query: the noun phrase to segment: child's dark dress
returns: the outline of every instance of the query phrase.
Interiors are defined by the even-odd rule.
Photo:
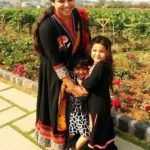
[[[111,116],[111,110],[110,112],[111,107],[111,103],[109,89],[109,79],[110,71],[108,63],[104,62],[100,62],[96,64],[90,76],[83,81],[83,85],[89,92],[88,104],[89,106],[89,113],[90,113],[92,117],[92,121],[93,125],[92,131],[90,139],[88,146],[92,149],[106,149],[111,146],[110,145],[114,143],[115,137],[115,136],[112,119]],[[115,149],[110,149],[113,150]]]

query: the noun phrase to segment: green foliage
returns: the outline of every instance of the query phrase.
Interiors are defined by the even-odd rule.
[[[0,52],[0,64],[4,64],[7,70],[13,71],[14,69],[15,68],[19,66],[17,65],[25,65],[25,72],[24,72],[27,76],[29,78],[34,80],[37,79],[37,74],[34,72],[38,72],[39,62],[39,60],[36,53],[32,49],[32,45],[33,45],[31,37],[26,38],[24,37],[18,37],[13,39],[3,35],[4,36],[0,36],[0,43],[1,47]]]
[[[135,77],[133,75],[129,70],[120,68],[116,68],[115,71],[115,76],[117,76],[121,78],[122,79],[132,79]]]
[[[142,93],[146,93],[149,94],[150,92],[150,86],[149,82],[145,81],[144,83],[140,85],[141,91]]]
[[[149,47],[150,31],[150,11],[148,10],[117,9],[97,8],[87,8],[90,16],[90,29],[93,29],[93,35],[97,34],[101,34],[101,28],[96,19],[110,19],[106,27],[106,32],[110,32],[111,36],[113,42],[118,44],[119,52],[123,52],[127,52],[132,49],[139,50],[144,50]],[[19,64],[26,64],[26,71],[29,75],[30,78],[32,73],[33,75],[33,71],[37,70],[38,66],[39,66],[39,62],[36,55],[32,50],[32,41],[31,36],[26,38],[24,37],[20,38],[23,34],[20,36],[15,32],[15,36],[9,37],[5,35],[0,35],[0,63],[6,65],[10,71]],[[21,29],[25,28],[29,25],[34,28],[35,22],[40,15],[43,10],[41,9],[30,9],[26,8],[24,9],[0,9],[0,17],[3,25],[7,27],[7,24],[13,31],[21,31]],[[123,79],[132,79],[133,75],[132,68],[138,69],[140,65],[138,61],[132,60],[127,60],[128,66],[122,65],[127,69],[117,68],[115,74]],[[125,40],[125,43],[121,42]],[[115,52],[118,52],[116,49]],[[5,32],[9,32],[9,30]]]
[[[11,69],[19,63],[24,63],[28,62],[28,59],[30,58],[27,57],[29,52],[32,50],[32,40],[22,38],[14,39],[9,39],[8,37],[4,36],[0,36],[0,39],[2,43],[1,44],[2,46],[0,58],[1,63],[5,64],[10,67],[7,68],[10,69]]]
[[[0,12],[0,16],[1,20],[4,24],[6,24],[10,21],[12,20],[14,12],[13,10],[7,10],[9,9],[5,10],[1,10]]]
[[[37,16],[39,12],[40,11],[38,11],[35,9],[25,8],[27,9],[2,9],[0,12],[0,17],[3,23],[3,27],[4,26],[9,23],[10,23],[13,29],[13,30],[17,30],[18,32],[19,28],[23,28],[25,25],[30,24],[30,29],[31,27],[35,22]]]
[[[148,10],[143,10],[133,9],[135,10],[129,9],[121,9],[103,8],[90,8],[86,9],[88,10],[90,17],[90,26],[95,26],[96,30],[95,32],[102,29],[100,25],[97,21],[97,19],[104,18],[109,20],[108,24],[106,26],[108,31],[110,31],[113,35],[126,36],[130,38],[130,39],[145,38],[150,38],[150,11]],[[14,29],[18,30],[19,26],[21,28],[26,25],[29,24],[32,26],[35,22],[39,16],[39,14],[44,10],[40,9],[35,9],[28,8],[24,9],[1,9],[0,12],[0,18],[2,19],[4,26],[9,23],[12,25],[13,29]]]
[[[129,9],[118,9],[96,8],[89,8],[88,11],[90,15],[90,25],[99,27],[99,31],[101,28],[101,27],[96,20],[102,18],[109,19],[109,23],[106,25],[109,31],[113,32],[113,35],[119,35],[127,37],[131,39],[144,38],[150,38],[150,11],[148,10],[143,10],[133,9],[135,10]],[[98,30],[94,31],[97,32],[97,31]],[[114,27],[114,32],[113,30]]]

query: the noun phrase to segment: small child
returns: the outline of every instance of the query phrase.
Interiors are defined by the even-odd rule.
[[[92,132],[90,136],[89,144],[88,145],[90,149],[111,150],[117,150],[117,148],[114,143],[115,139],[115,134],[113,126],[113,122],[111,116],[111,100],[109,90],[109,88],[112,88],[113,72],[113,62],[111,48],[111,43],[109,39],[103,36],[96,36],[92,41],[91,56],[94,62],[94,63],[90,69],[90,71],[89,76],[85,79],[83,80],[82,84],[85,89],[89,92],[88,103],[89,113],[91,117],[92,121]]]
[[[89,127],[89,122],[87,105],[87,101],[85,97],[75,97],[71,94],[68,94],[69,104],[69,130],[69,138],[72,139],[73,139],[73,137],[79,134],[80,136],[77,141],[75,145],[75,149],[78,150],[79,150],[88,142],[90,134]],[[87,55],[81,55],[74,58],[71,63],[71,67],[73,71],[70,74],[74,83],[78,85],[82,85],[81,84],[84,79],[88,74],[89,70],[89,67],[92,63],[93,62],[91,58]]]

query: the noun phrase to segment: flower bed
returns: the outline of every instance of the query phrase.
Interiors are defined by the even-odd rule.
[[[149,76],[150,69],[148,65],[148,60],[149,55],[143,52],[144,53],[137,53],[137,56],[136,54],[132,52],[133,53],[125,53],[121,55],[120,60],[118,58],[120,57],[115,57],[116,73],[115,71],[116,75],[113,83],[114,85],[114,91],[112,94],[112,105],[115,110],[128,116],[134,119],[143,121],[149,124],[150,124],[150,84],[149,86],[150,80],[150,74]]]
[[[144,30],[139,30],[140,28],[143,29],[143,20],[141,26],[135,29],[131,28],[126,28],[124,20],[123,13],[119,10],[118,14],[124,21],[117,27],[122,33],[123,34],[119,34],[110,32],[107,36],[114,42],[113,48],[115,68],[114,89],[114,93],[112,93],[112,102],[113,108],[119,112],[127,115],[131,117],[136,119],[145,121],[146,123],[150,123],[150,84],[150,70],[149,57],[150,59],[149,42],[148,26],[146,23]],[[36,52],[32,50],[32,38],[25,29],[20,33],[13,30],[11,25],[7,23],[3,29],[0,23],[0,28],[1,32],[0,37],[0,67],[11,72],[21,77],[25,77],[30,79],[34,81],[38,81],[38,76],[39,60]],[[101,32],[100,25],[96,26],[92,21],[96,22],[96,18],[100,18],[103,17],[102,13],[100,12],[101,17],[97,15],[99,10],[94,10],[90,11],[90,16],[92,16],[90,19],[92,25],[90,29],[94,27],[91,31],[92,37]],[[110,10],[106,16],[107,17],[113,17],[110,20],[116,16],[110,15],[109,16]],[[118,26],[118,21],[122,21],[117,17],[115,17]],[[123,32],[122,25],[124,26],[124,30],[129,29],[125,32]],[[145,23],[147,22],[147,17],[144,17]],[[134,49],[140,51],[130,51]],[[105,14],[104,10],[101,11]]]

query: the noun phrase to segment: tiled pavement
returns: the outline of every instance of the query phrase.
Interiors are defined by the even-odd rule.
[[[35,120],[35,119],[36,97],[21,91],[10,85],[4,83],[0,81],[0,149],[3,150],[42,150],[36,142],[35,142],[33,137]],[[119,150],[143,150],[143,149],[137,146],[118,137],[117,137],[116,141],[117,147],[118,145]]]

